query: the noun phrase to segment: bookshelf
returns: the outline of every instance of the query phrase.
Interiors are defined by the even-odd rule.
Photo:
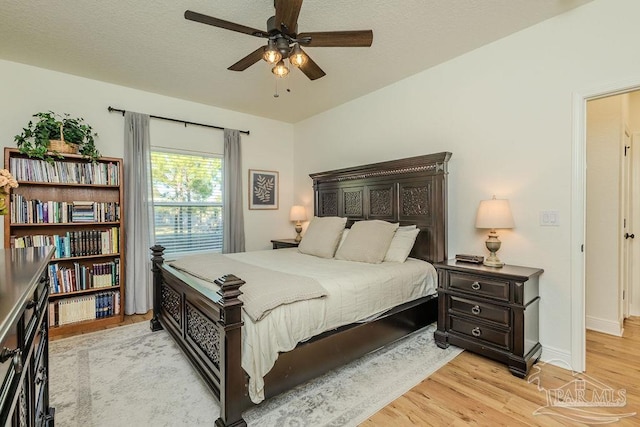
[[[51,162],[30,158],[13,148],[4,148],[4,164],[20,185],[11,191],[10,211],[4,218],[4,247],[54,246],[55,253],[48,267],[50,294],[50,336],[65,335],[101,329],[108,325],[124,321],[124,224],[123,163],[121,158],[100,157],[95,164],[79,155],[65,154]]]

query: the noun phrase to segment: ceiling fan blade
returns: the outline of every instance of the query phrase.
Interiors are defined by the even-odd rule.
[[[315,32],[301,33],[297,35],[298,41],[305,46],[310,47],[367,47],[371,46],[373,39],[373,34],[372,30],[343,31],[321,32]],[[309,37],[310,41],[304,41]]]
[[[307,61],[299,69],[311,80],[315,80],[320,78],[326,75],[326,74],[311,58],[307,53],[303,51],[307,58]]]
[[[296,33],[297,29],[297,22],[303,0],[275,0],[275,6],[276,10],[275,19],[276,27],[290,35]]]
[[[229,30],[258,37],[265,38],[269,36],[268,34],[260,30],[238,24],[213,17],[188,10],[185,10],[184,17],[189,20]]]
[[[261,60],[264,52],[264,46],[262,46],[257,49],[234,64],[228,68],[228,70],[237,71],[243,71],[252,65],[256,63]]]

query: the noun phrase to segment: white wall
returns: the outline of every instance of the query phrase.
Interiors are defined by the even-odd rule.
[[[571,361],[571,235],[572,96],[604,85],[637,80],[640,70],[640,55],[636,54],[640,31],[637,20],[640,15],[640,2],[633,0],[597,0],[564,14],[295,125],[295,200],[311,206],[311,183],[308,173],[372,162],[442,151],[451,151],[449,186],[449,256],[459,253],[484,253],[484,231],[474,229],[474,218],[478,202],[493,195],[510,199],[516,226],[513,230],[501,233],[502,247],[498,256],[506,263],[544,268],[541,283],[540,326],[544,360],[559,358]],[[560,227],[543,227],[538,224],[540,210],[559,210]]]
[[[244,215],[247,250],[267,249],[271,248],[270,239],[295,237],[293,226],[288,220],[289,209],[293,202],[293,125],[285,123],[105,83],[15,63],[0,60],[0,147],[15,147],[14,136],[20,133],[34,113],[49,110],[83,117],[99,135],[96,144],[104,156],[123,157],[123,118],[121,114],[107,112],[108,106],[155,115],[251,131],[250,135],[241,135],[245,200],[248,200],[247,188],[248,168],[279,171],[280,187],[279,209],[267,211],[248,210],[246,201]],[[223,131],[151,120],[150,131],[153,144],[203,151],[220,151],[223,143]]]

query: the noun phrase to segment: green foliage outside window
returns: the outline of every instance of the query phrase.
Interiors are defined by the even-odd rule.
[[[153,151],[151,155],[154,205],[155,234],[157,243],[165,246],[167,254],[193,252],[205,250],[222,251],[222,194],[223,174],[221,158],[179,153]]]

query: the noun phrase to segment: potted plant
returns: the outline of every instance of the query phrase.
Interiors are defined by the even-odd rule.
[[[93,131],[91,126],[84,122],[83,118],[72,118],[66,113],[62,115],[50,111],[37,113],[32,116],[38,120],[30,121],[20,134],[14,137],[20,152],[29,156],[51,161],[52,156],[58,156],[62,153],[79,153],[93,161],[101,156],[96,147],[94,137],[98,136]]]

